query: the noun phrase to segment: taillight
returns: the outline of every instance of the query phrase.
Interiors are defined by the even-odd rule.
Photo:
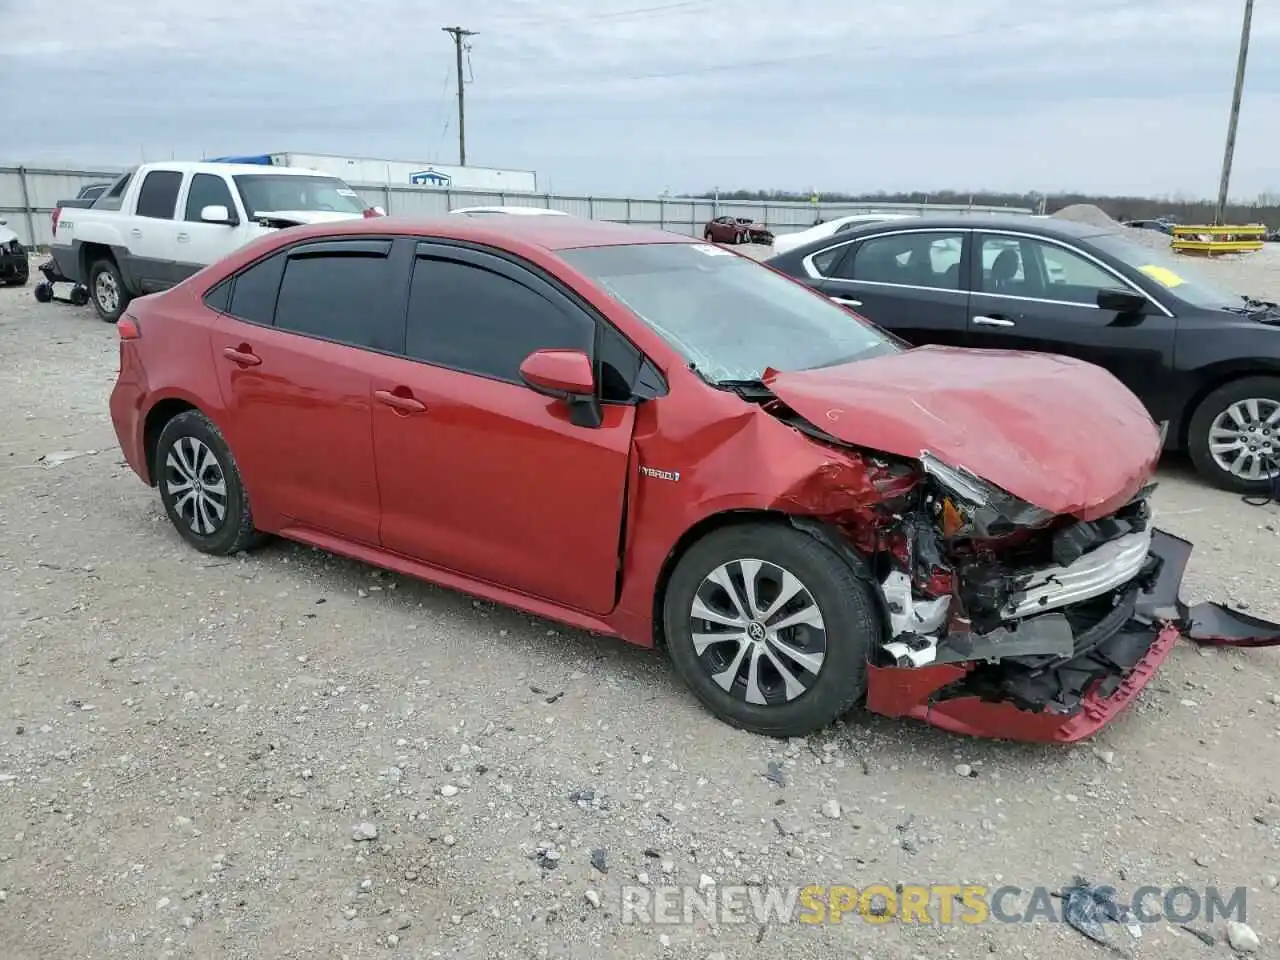
[[[133,340],[140,339],[141,335],[140,327],[137,318],[126,314],[117,321],[117,331],[121,340]]]
[[[376,218],[384,215],[377,207],[368,207],[363,210],[363,217],[367,219],[372,218]]]
[[[56,233],[61,212],[61,208],[55,207],[51,214],[52,230],[55,235]]]

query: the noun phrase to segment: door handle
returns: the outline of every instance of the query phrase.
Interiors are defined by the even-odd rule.
[[[405,392],[401,393],[384,390],[375,390],[374,395],[377,401],[404,413],[417,413],[426,411],[426,405],[409,394],[406,388],[398,388]]]
[[[188,233],[179,233],[176,238],[178,242],[188,242],[190,238]]]
[[[223,349],[223,356],[229,360],[244,367],[261,365],[262,359],[254,354],[251,348],[246,344],[241,344],[238,348],[228,347]]]
[[[1016,326],[1014,321],[1003,317],[993,316],[974,316],[971,321],[976,325],[980,325],[1007,328]]]
[[[142,230],[135,228],[130,230],[130,235],[133,237],[138,238],[142,237]]]
[[[834,295],[829,298],[835,302],[850,306],[858,307],[862,306],[862,301]]]

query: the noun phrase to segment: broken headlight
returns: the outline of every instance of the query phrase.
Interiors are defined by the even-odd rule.
[[[921,453],[920,461],[925,472],[937,482],[942,494],[936,504],[939,525],[945,537],[970,537],[985,538],[1002,536],[1021,528],[1035,528],[1051,522],[1057,514],[1025,502],[963,468],[951,467],[926,451]]]

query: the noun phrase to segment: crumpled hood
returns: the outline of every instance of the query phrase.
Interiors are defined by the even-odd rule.
[[[950,466],[964,468],[1029,503],[1054,512],[1091,518],[1108,514],[1129,500],[1149,481],[1162,450],[1161,433],[1138,398],[1107,371],[1086,362],[1057,355],[930,346],[827,368],[792,372],[766,371],[764,382],[777,397],[812,423],[844,442],[908,458],[918,458],[925,449]]]

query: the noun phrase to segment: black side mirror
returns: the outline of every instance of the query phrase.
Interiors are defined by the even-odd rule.
[[[1140,318],[1146,311],[1148,302],[1146,298],[1131,291],[1112,289],[1103,289],[1098,292],[1096,299],[1097,306],[1103,310],[1116,312],[1118,321],[1122,318],[1129,320]]]

